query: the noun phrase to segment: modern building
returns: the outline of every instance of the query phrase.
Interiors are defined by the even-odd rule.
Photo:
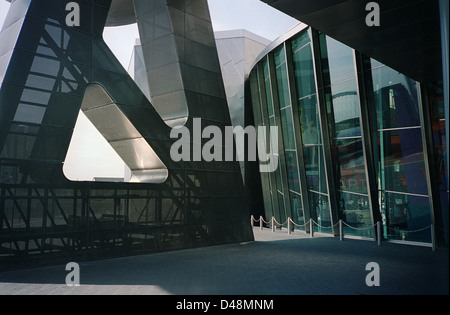
[[[380,222],[382,239],[430,243],[435,236],[441,244],[448,243],[448,178],[445,125],[444,90],[442,79],[417,81],[317,30],[300,22],[287,33],[269,45],[256,61],[250,76],[251,94],[256,125],[279,126],[279,167],[275,173],[261,173],[266,221],[273,218],[281,225],[291,218],[294,222],[289,226],[310,232],[311,227],[316,231],[339,235],[341,222],[344,234],[370,238],[377,237],[376,223]]]
[[[172,160],[170,151],[176,139],[169,137],[173,126],[184,126],[193,135],[194,118],[201,118],[202,127],[213,126],[221,131],[231,123],[207,1],[77,1],[80,23],[72,26],[69,13],[78,11],[65,7],[71,1],[17,0],[12,2],[0,37],[0,265],[20,266],[30,264],[117,256],[253,240],[249,219],[250,215],[238,161]],[[80,108],[131,170],[130,182],[77,182],[68,180],[63,173],[63,165]],[[137,22],[151,103],[113,54],[101,36],[106,25],[122,25]],[[193,136],[186,143],[192,153],[208,141],[198,142]]]
[[[291,228],[328,233],[350,235],[429,244],[436,238],[439,244],[448,244],[448,1],[378,1],[380,26],[368,26],[366,2],[357,0],[272,0],[262,1],[302,21],[273,43],[243,30],[214,34],[207,1],[149,0],[14,0],[0,34],[0,266],[21,266],[146,253],[253,240],[250,215],[264,214],[266,221],[273,217],[280,223],[293,221]],[[124,180],[69,181],[63,173],[63,165],[80,109],[126,164],[127,173]],[[258,162],[194,158],[208,142],[196,125],[200,117],[202,126],[226,136],[227,126],[274,126],[278,132],[277,150],[273,147],[278,167],[272,172],[258,172]],[[132,24],[138,24],[139,37],[129,69],[133,77],[124,69],[101,37],[104,27]],[[171,154],[176,139],[170,136],[172,130],[185,127],[191,137],[185,141],[190,159],[175,161]],[[237,152],[236,144],[225,140],[219,148]],[[80,21],[71,20],[78,9]],[[379,221],[381,234],[374,228]]]

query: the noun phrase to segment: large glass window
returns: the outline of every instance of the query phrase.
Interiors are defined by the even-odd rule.
[[[297,93],[299,98],[311,95],[316,93],[315,79],[314,74],[312,53],[309,42],[303,47],[299,47],[302,48],[293,54],[294,66],[295,75],[297,80]],[[292,48],[295,49],[295,45],[294,44]]]
[[[323,70],[323,78],[327,108],[330,135],[335,183],[337,193],[339,218],[345,222],[344,234],[350,234],[362,236],[369,236],[373,233],[369,203],[363,147],[361,135],[360,116],[360,110],[355,71],[355,64],[353,54],[353,49],[321,33],[319,37]]]
[[[296,151],[295,136],[293,128],[292,106],[290,88],[290,84],[287,70],[285,45],[283,44],[274,51],[274,57],[275,71],[280,112],[280,118],[282,135],[284,150],[284,157],[287,182],[283,183],[288,189],[288,195],[284,194],[287,203],[288,202],[292,204],[291,198],[300,194],[300,186],[298,164]],[[299,215],[292,212],[292,216],[297,217]]]
[[[386,66],[380,66],[378,62],[372,61],[372,71],[374,106],[377,128],[373,138],[380,203],[384,228],[384,236],[388,238],[429,242],[431,218],[428,193],[428,186],[424,161],[422,137],[418,105],[416,82]]]
[[[297,102],[299,117],[293,117],[299,120],[301,131],[303,146],[304,163],[306,176],[306,185],[308,189],[311,217],[317,224],[314,229],[323,232],[332,233],[331,220],[324,160],[321,125],[316,90],[312,51],[309,34],[308,32],[303,32],[293,38],[291,42],[293,58],[293,63],[297,95],[298,99]]]

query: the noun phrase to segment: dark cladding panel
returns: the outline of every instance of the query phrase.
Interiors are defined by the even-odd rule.
[[[126,72],[101,37],[111,1],[78,1],[82,12],[81,27],[68,27],[65,23],[67,1],[30,1],[16,0],[6,20],[24,24],[19,34],[9,23],[0,36],[12,36],[0,57],[1,69],[5,74],[0,87],[0,205],[2,209],[0,236],[0,265],[22,266],[82,259],[93,259],[253,240],[245,194],[238,161],[172,161],[170,147],[177,140],[170,138],[170,128]],[[188,108],[192,107],[192,115],[202,119],[202,126],[212,125],[224,130],[230,119],[220,74],[212,29],[206,2],[172,2],[171,12],[176,10],[183,13],[169,15],[167,1],[136,1],[138,23],[144,40],[144,57],[159,62],[154,68],[159,77],[149,81],[151,86],[161,89],[156,97],[166,109],[165,117],[170,119],[185,118],[186,126],[192,135],[192,118],[187,120]],[[121,156],[127,160],[133,176],[130,183],[99,178],[92,182],[73,182],[65,178],[62,168],[80,108],[87,112],[93,123]],[[158,48],[168,47],[172,54],[163,51],[149,52],[152,39]],[[189,47],[181,63],[178,57],[180,43]],[[167,179],[161,183],[153,175],[155,170],[163,170]],[[181,35],[173,32],[173,24],[189,26]],[[165,165],[148,163],[149,150]],[[195,140],[192,136],[188,141],[190,151]],[[178,73],[177,81],[167,73]],[[178,70],[164,69],[168,64]],[[165,64],[164,56],[171,60]]]

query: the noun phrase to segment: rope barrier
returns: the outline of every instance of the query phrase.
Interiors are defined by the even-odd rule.
[[[339,224],[339,222],[333,225],[326,227],[327,226],[323,226],[314,221],[315,220],[309,219],[313,221],[312,222],[316,224],[318,227],[326,229],[332,228]]]
[[[280,223],[273,217],[274,222],[280,226],[284,226],[287,222],[288,224],[289,218],[282,224]]]
[[[292,226],[290,226],[290,222],[295,226],[300,227],[304,227],[306,231],[306,226],[309,225],[311,230],[314,224],[320,228],[327,229],[333,228],[339,224],[339,234],[341,241],[343,238],[343,224],[349,228],[360,231],[365,230],[372,229],[377,227],[377,235],[374,239],[378,241],[378,245],[381,245],[381,240],[380,235],[382,234],[380,229],[381,225],[381,222],[377,222],[377,223],[370,226],[360,228],[352,226],[340,219],[337,223],[329,226],[323,226],[318,223],[312,219],[309,220],[303,224],[299,224],[294,222],[289,216],[284,223],[279,223],[273,216],[270,221],[265,221],[261,215],[259,219],[255,219],[252,214],[251,219],[252,223],[255,222],[263,222],[267,224],[272,224],[272,231],[274,231],[275,225],[282,227],[287,224],[288,230],[288,234],[290,234]],[[391,230],[396,232],[405,234],[410,233],[414,233],[423,231],[427,229],[431,229],[432,249],[434,252],[436,247],[435,240],[435,228],[445,233],[449,232],[440,227],[436,227],[435,225],[431,224],[431,225],[419,229],[413,230],[405,230],[397,229],[387,226],[383,226],[387,230]],[[312,238],[314,231],[310,230],[309,232]]]
[[[292,222],[295,226],[302,227],[302,226],[305,227],[306,227],[306,226],[309,222],[309,221],[306,223],[302,224],[298,224],[294,222],[291,218],[289,218],[290,222]]]
[[[430,226],[427,226],[423,228],[415,230],[405,230],[392,228],[387,226],[386,228],[389,230],[394,230],[392,231],[400,232],[413,233],[418,232],[431,228],[431,224]]]
[[[342,225],[343,224],[352,229],[359,230],[363,230],[372,229],[377,225],[375,224],[368,227],[360,228],[353,227],[346,223],[347,222],[342,221]]]

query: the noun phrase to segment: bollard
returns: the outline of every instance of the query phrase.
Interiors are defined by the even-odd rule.
[[[343,241],[343,231],[342,220],[339,220],[339,229],[340,241]]]
[[[272,224],[272,232],[275,232],[275,222],[274,224],[275,219],[276,218],[272,217],[272,222],[271,220]]]
[[[254,219],[253,215],[251,215],[251,226],[253,229],[253,223]]]
[[[432,250],[433,252],[436,251],[435,233],[435,225],[433,224],[431,224],[431,234]]]
[[[290,223],[290,217],[288,217],[287,224],[288,234],[291,234]]]
[[[310,237],[313,237],[314,232],[313,231],[313,223],[311,218],[310,221]]]
[[[261,232],[262,230],[263,221],[262,216],[260,216],[260,228]]]
[[[380,221],[377,221],[377,236],[378,246],[381,246],[381,238],[382,240],[381,231],[381,226]]]

